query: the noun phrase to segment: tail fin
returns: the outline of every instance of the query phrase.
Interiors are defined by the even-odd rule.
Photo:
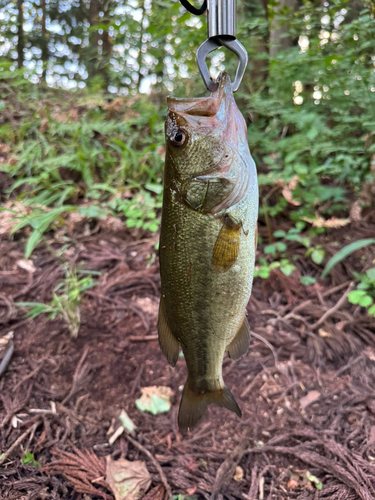
[[[209,404],[215,404],[221,407],[225,407],[235,413],[240,417],[242,416],[241,411],[229,389],[224,385],[222,388],[215,391],[210,391],[202,393],[197,392],[191,389],[188,379],[185,385],[182,396],[179,411],[178,424],[181,429],[194,427],[204,415]]]

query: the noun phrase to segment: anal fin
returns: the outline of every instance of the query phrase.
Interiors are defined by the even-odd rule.
[[[161,349],[169,364],[175,366],[178,359],[179,353],[179,343],[178,339],[174,336],[168,324],[165,311],[165,302],[163,297],[161,297],[159,306],[158,325],[158,330],[159,344]]]
[[[227,350],[228,354],[231,359],[237,359],[246,354],[248,350],[250,343],[251,338],[250,327],[247,319],[245,315],[242,323],[236,335],[229,345],[228,344]]]

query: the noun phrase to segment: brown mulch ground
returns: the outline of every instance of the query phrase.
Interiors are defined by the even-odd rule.
[[[34,272],[23,269],[17,264],[23,257],[24,241],[0,241],[0,338],[13,330],[14,354],[0,381],[0,499],[109,499],[114,499],[105,478],[105,456],[145,461],[152,476],[152,485],[146,500],[163,499],[167,485],[178,498],[275,499],[297,499],[368,500],[375,499],[375,321],[368,318],[363,309],[350,305],[343,297],[349,289],[353,269],[359,271],[375,257],[369,247],[353,255],[335,268],[330,277],[308,288],[299,283],[300,272],[316,275],[321,271],[305,258],[305,249],[296,243],[290,245],[289,252],[296,260],[298,271],[288,278],[276,269],[268,280],[256,279],[247,314],[254,334],[249,354],[237,361],[223,360],[224,378],[242,409],[242,420],[225,410],[212,407],[197,429],[181,434],[176,424],[179,399],[186,376],[184,360],[180,359],[175,369],[171,368],[161,354],[155,337],[160,279],[154,249],[156,237],[134,240],[128,234],[103,232],[76,238],[63,257],[87,270],[101,271],[97,286],[86,292],[82,310],[82,323],[78,338],[72,339],[62,320],[49,321],[42,315],[33,320],[26,319],[14,302],[49,302],[54,287],[64,276],[60,260],[43,244],[33,254]],[[140,395],[140,388],[153,385],[169,386],[176,392],[170,413],[154,416],[136,409],[134,403]],[[334,254],[350,234],[351,240],[373,236],[374,219],[334,231],[316,241],[324,244],[329,255]],[[138,426],[133,437],[120,437],[110,446],[106,432],[122,408]],[[41,466],[23,464],[21,460],[25,451],[32,453]],[[322,482],[322,490],[306,478],[307,471]],[[50,240],[55,252],[64,245]]]

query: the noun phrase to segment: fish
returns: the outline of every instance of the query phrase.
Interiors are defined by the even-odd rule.
[[[226,351],[231,359],[237,359],[247,353],[250,343],[250,329],[246,315],[246,307],[251,294],[257,241],[258,191],[256,167],[248,146],[246,123],[234,100],[229,76],[223,72],[217,80],[219,88],[208,97],[194,98],[167,98],[168,111],[165,124],[166,147],[162,212],[159,251],[161,282],[161,294],[158,318],[158,335],[160,348],[170,365],[175,366],[182,348],[188,373],[179,408],[178,424],[181,429],[194,427],[204,415],[209,404],[225,407],[241,417],[241,411],[232,394],[223,381],[222,362]]]

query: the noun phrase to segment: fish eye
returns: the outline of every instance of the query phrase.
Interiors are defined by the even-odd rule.
[[[187,138],[187,133],[183,130],[182,129],[178,129],[174,134],[172,138],[171,137],[171,141],[174,146],[182,146],[185,142]]]

